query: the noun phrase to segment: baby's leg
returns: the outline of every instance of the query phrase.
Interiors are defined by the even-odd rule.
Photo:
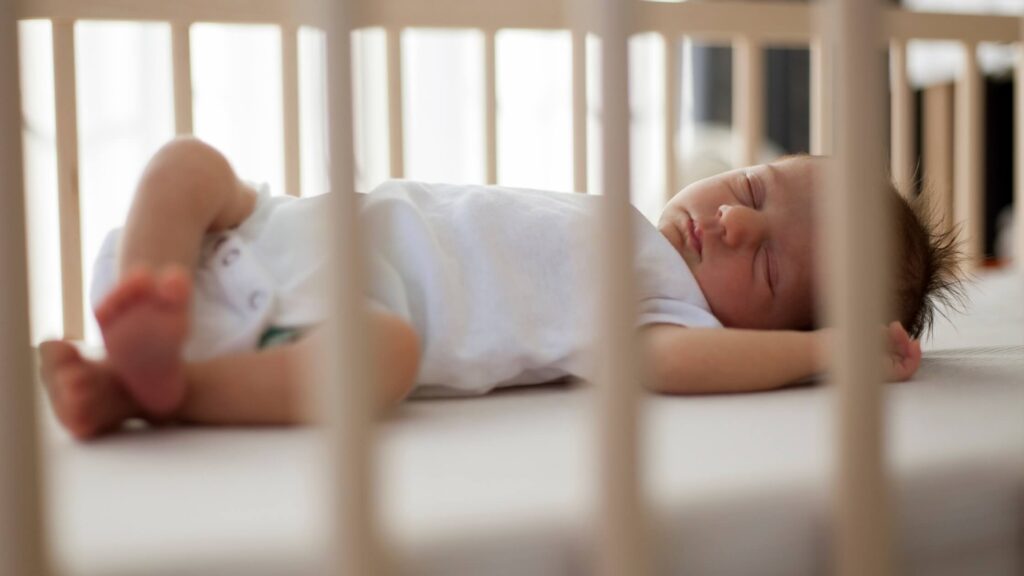
[[[292,424],[310,421],[310,392],[307,388],[307,378],[316,367],[314,353],[331,345],[320,332],[316,332],[295,343],[263,350],[236,354],[188,365],[187,369],[188,393],[177,416],[185,421],[207,424]],[[371,329],[374,334],[374,368],[377,380],[379,405],[385,409],[401,401],[413,388],[419,365],[420,347],[417,335],[407,323],[393,315],[371,311],[370,316]]]
[[[320,347],[329,345],[318,332],[298,342],[264,350],[235,354],[184,366],[185,392],[181,403],[164,419],[203,424],[230,425],[276,425],[306,422],[310,419],[310,394],[306,384],[314,353]],[[71,345],[64,342],[46,342],[40,348],[42,376],[58,419],[77,438],[88,438],[115,429],[128,418],[149,417],[124,390],[120,377],[109,364],[84,360]],[[385,408],[397,403],[406,396],[413,387],[419,364],[419,340],[410,326],[396,316],[371,311],[371,327],[374,334],[374,365],[377,375],[379,404]]]
[[[197,263],[203,236],[209,232],[233,228],[241,224],[253,211],[257,194],[238,179],[224,156],[207,144],[192,138],[179,138],[167,144],[151,159],[142,176],[132,203],[121,240],[119,267],[122,274],[139,267],[159,269],[171,264],[176,264],[191,270]]]
[[[184,397],[185,385],[181,351],[189,329],[190,272],[197,262],[203,237],[206,233],[237,226],[253,211],[256,193],[240,183],[224,157],[213,148],[197,140],[186,138],[176,140],[163,147],[149,163],[140,181],[121,240],[120,277],[117,286],[95,310],[112,367],[121,378],[128,392],[148,414],[158,416],[173,413]]]

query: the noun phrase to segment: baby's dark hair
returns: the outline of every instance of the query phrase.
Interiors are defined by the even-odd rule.
[[[909,334],[916,339],[931,332],[936,314],[945,316],[947,309],[958,310],[963,309],[965,300],[962,252],[960,246],[958,227],[943,227],[932,209],[928,206],[923,195],[910,199],[901,194],[895,185],[890,183],[891,212],[893,221],[894,264],[896,268],[895,283],[895,302],[897,318]]]

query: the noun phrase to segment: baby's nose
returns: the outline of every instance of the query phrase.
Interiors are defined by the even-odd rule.
[[[759,244],[763,239],[765,231],[761,216],[757,211],[744,206],[723,205],[718,208],[718,221],[723,233],[723,241],[729,246],[738,247],[748,244]]]

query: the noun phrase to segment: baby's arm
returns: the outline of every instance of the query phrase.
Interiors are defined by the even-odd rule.
[[[831,337],[831,330],[801,331],[761,331],[757,330],[688,328],[672,325],[660,324],[644,328],[642,334],[647,345],[649,373],[646,386],[657,392],[684,394],[761,391],[783,387],[822,373],[827,369],[828,341]],[[910,339],[898,322],[888,326],[890,364],[887,369],[887,379],[894,381],[908,380],[921,364],[920,344]]]

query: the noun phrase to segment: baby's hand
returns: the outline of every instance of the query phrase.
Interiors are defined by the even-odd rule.
[[[887,377],[889,381],[905,381],[910,379],[920,366],[922,355],[920,342],[911,338],[899,322],[891,322],[887,328],[888,336],[888,356]]]

